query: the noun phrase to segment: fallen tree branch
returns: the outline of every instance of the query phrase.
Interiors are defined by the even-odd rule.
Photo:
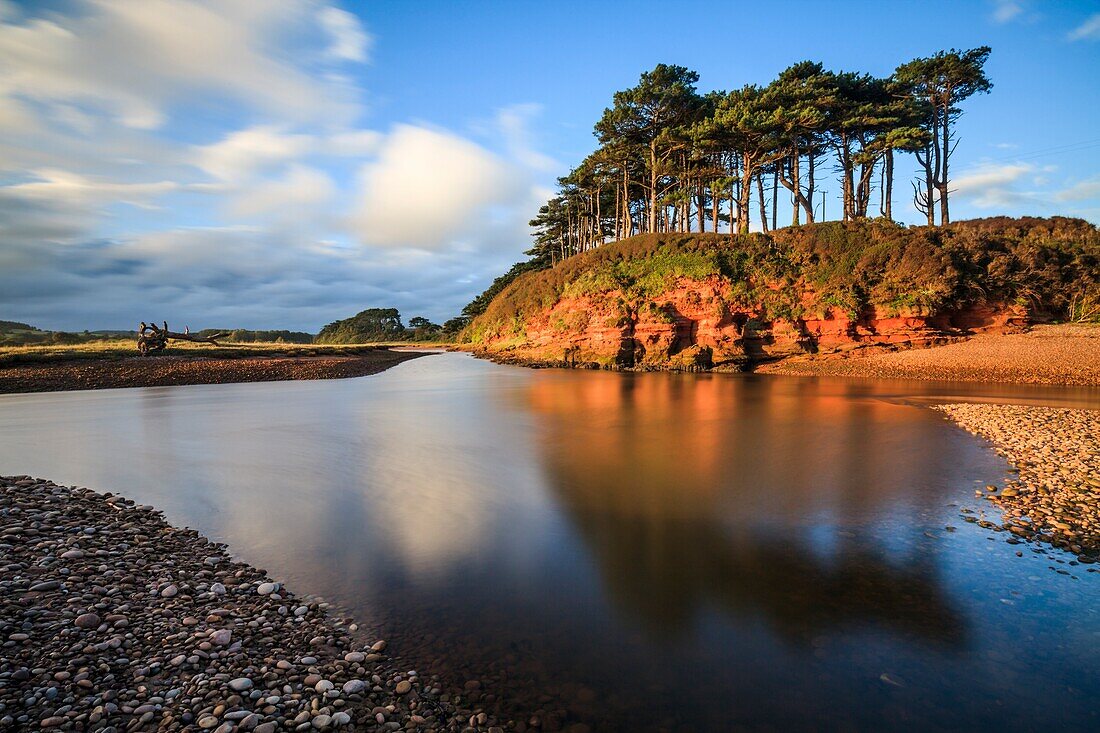
[[[228,333],[216,333],[211,336],[199,337],[186,332],[182,333],[170,331],[165,320],[162,328],[153,323],[147,324],[143,322],[139,324],[137,343],[138,349],[142,356],[146,356],[152,352],[164,349],[167,345],[169,340],[179,340],[183,341],[207,343],[217,346],[221,346],[216,339],[227,337]]]

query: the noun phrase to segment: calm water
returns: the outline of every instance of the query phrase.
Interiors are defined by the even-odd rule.
[[[449,354],[421,358],[372,377],[334,381],[174,387],[0,397],[0,472],[32,474],[115,492],[164,509],[170,519],[228,543],[236,555],[344,608],[386,637],[407,666],[457,686],[475,678],[515,716],[541,709],[601,730],[1100,730],[1100,575],[1054,551],[1040,553],[960,520],[960,507],[981,507],[973,488],[1003,478],[1006,465],[991,450],[919,403],[952,397],[1100,408],[1099,391],[713,375],[626,374],[522,370]]]

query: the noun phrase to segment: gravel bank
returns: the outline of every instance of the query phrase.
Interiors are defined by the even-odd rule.
[[[1100,411],[1057,408],[986,404],[949,404],[935,407],[949,416],[965,429],[990,441],[1000,455],[1005,456],[1018,472],[1018,479],[1009,481],[1002,487],[988,486],[984,496],[1002,510],[1002,524],[987,523],[991,529],[1010,532],[1020,539],[1048,543],[1076,554],[1080,563],[1100,562]],[[967,521],[980,521],[970,514]]]
[[[905,379],[1082,385],[1100,385],[1100,326],[1080,325],[1036,326],[1028,333],[1004,335],[979,335],[965,341],[938,347],[862,355],[858,352],[794,358],[762,366],[758,372],[800,376],[834,376]]]
[[[0,367],[0,393],[15,393],[133,387],[345,378],[374,374],[407,360],[423,356],[429,352],[397,351],[386,349],[369,349],[361,353],[347,356],[285,356],[230,358],[217,358],[168,356],[136,357],[114,361],[104,360],[82,360]]]
[[[422,679],[387,656],[386,641],[359,638],[356,625],[331,616],[325,603],[298,599],[258,569],[230,559],[223,548],[192,531],[171,527],[159,512],[118,497],[22,476],[0,478],[0,729],[96,731],[175,730],[245,731],[404,730],[501,730],[491,717],[440,690],[434,679]]]

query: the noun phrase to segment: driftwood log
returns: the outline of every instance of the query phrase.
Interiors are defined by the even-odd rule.
[[[153,323],[148,324],[141,322],[138,329],[137,344],[139,352],[142,356],[147,356],[152,352],[164,349],[167,345],[169,340],[180,340],[184,341],[208,343],[216,346],[220,346],[216,339],[226,337],[227,333],[217,333],[207,337],[200,337],[186,333],[170,332],[166,320],[162,328]]]

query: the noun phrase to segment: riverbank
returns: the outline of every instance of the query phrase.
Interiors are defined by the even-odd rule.
[[[201,730],[270,733],[281,730],[500,730],[493,719],[399,664],[383,640],[361,639],[354,623],[334,617],[325,603],[300,599],[260,570],[231,559],[222,545],[212,543],[194,531],[170,526],[159,511],[115,496],[23,476],[0,477],[0,551],[5,559],[0,579],[0,729],[95,730]]]
[[[966,519],[999,531],[1012,532],[1015,541],[1033,541],[1052,545],[1076,554],[1079,562],[1089,564],[1100,561],[1100,411],[996,404],[948,404],[935,407],[968,431],[990,441],[998,453],[1008,459],[1019,475],[1000,488],[990,484],[982,494],[1002,511],[1001,523],[991,523],[969,513]]]
[[[1000,335],[981,334],[964,341],[929,348],[861,354],[858,349],[847,353],[793,357],[758,367],[756,372],[797,376],[832,376],[874,378],[1100,386],[1100,325],[1048,325],[1035,327],[1025,333]]]
[[[300,353],[291,350],[275,351],[260,355],[247,351],[234,355],[221,352],[216,356],[205,355],[198,349],[188,349],[184,353],[143,357],[136,356],[117,359],[90,358],[50,361],[32,361],[0,365],[0,393],[14,393],[199,384],[347,378],[378,373],[407,360],[423,356],[429,352],[399,351],[378,347],[360,347],[327,353],[323,349]]]

